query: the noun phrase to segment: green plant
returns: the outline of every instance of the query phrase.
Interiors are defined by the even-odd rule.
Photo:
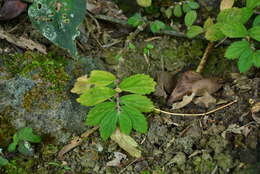
[[[86,124],[90,126],[99,126],[99,130],[101,137],[105,140],[109,138],[116,129],[119,124],[120,131],[128,135],[129,135],[133,129],[141,133],[147,132],[148,126],[146,119],[142,112],[151,112],[154,107],[152,101],[144,95],[153,92],[155,87],[155,83],[152,78],[147,75],[142,74],[138,74],[128,77],[124,79],[120,82],[114,75],[105,71],[95,70],[91,72],[89,79],[87,76],[80,77],[77,81],[72,91],[74,93],[80,94],[80,97],[76,100],[83,105],[88,106],[95,106],[88,112],[86,120]]]
[[[41,142],[41,138],[33,133],[32,130],[32,128],[26,127],[25,127],[21,129],[16,133],[14,134],[13,138],[13,142],[8,146],[8,150],[9,152],[13,152],[15,151],[17,146],[18,146],[18,151],[23,154],[27,155],[31,155],[33,150],[30,143],[39,143]]]
[[[143,49],[143,53],[147,55],[151,54],[150,53],[150,50],[154,48],[154,45],[152,44],[147,44],[145,48]]]
[[[33,25],[48,39],[55,44],[63,48],[68,49],[73,56],[77,56],[77,51],[75,43],[75,39],[79,34],[78,27],[82,22],[85,16],[85,10],[86,8],[85,1],[77,0],[73,1],[61,0],[34,0],[30,6],[28,10],[28,14]]]
[[[128,19],[128,24],[134,27],[136,27],[140,26],[145,23],[149,24],[150,28],[150,30],[154,33],[159,32],[157,31],[163,30],[168,28],[162,21],[158,20],[153,21],[149,21],[144,17],[142,17],[140,13],[137,13],[135,14],[131,17]]]
[[[187,33],[187,37],[194,37],[201,33],[205,32],[205,36],[207,40],[212,41],[217,41],[226,38],[237,39],[241,39],[230,44],[226,51],[224,56],[228,59],[238,59],[238,67],[241,72],[246,72],[253,66],[260,68],[260,50],[257,50],[257,44],[260,40],[260,15],[255,16],[252,25],[248,25],[249,21],[253,15],[254,9],[260,6],[260,0],[246,0],[246,6],[241,8],[234,7],[228,8],[221,10],[216,19],[216,23],[215,24],[211,18],[208,18],[205,22],[203,28],[199,26],[191,26]],[[247,28],[246,26],[251,26]]]
[[[9,161],[3,157],[1,155],[0,157],[0,167],[1,167],[5,166],[9,164]]]

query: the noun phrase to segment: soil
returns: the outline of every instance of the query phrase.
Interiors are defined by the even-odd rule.
[[[260,113],[251,113],[251,108],[260,102],[260,69],[252,68],[249,72],[242,74],[238,73],[235,61],[229,61],[224,58],[225,44],[211,50],[202,75],[206,77],[220,77],[224,82],[222,88],[212,95],[217,99],[217,103],[209,108],[196,105],[192,103],[174,112],[183,113],[204,113],[236,100],[234,104],[216,111],[208,115],[199,117],[185,116],[173,116],[155,111],[146,115],[149,123],[149,130],[147,134],[142,134],[134,132],[131,135],[139,145],[142,154],[142,158],[133,158],[111,140],[102,141],[97,130],[78,146],[64,155],[64,159],[60,161],[57,157],[58,152],[75,137],[92,128],[84,125],[85,114],[89,109],[79,105],[76,101],[77,96],[69,92],[78,77],[88,73],[93,69],[104,69],[115,73],[117,64],[116,55],[121,49],[130,29],[120,25],[115,25],[107,21],[99,20],[101,32],[97,34],[97,29],[92,18],[87,16],[83,28],[89,37],[85,43],[83,36],[78,41],[78,49],[83,58],[76,60],[63,50],[52,44],[33,28],[25,13],[12,21],[0,21],[0,27],[17,37],[23,35],[47,47],[48,55],[44,55],[35,51],[28,51],[4,40],[0,40],[0,156],[4,157],[9,160],[10,165],[0,168],[0,174],[100,174],[104,173],[109,174],[203,174],[260,174],[260,133],[259,122],[252,115],[260,117]],[[154,35],[144,30],[131,42],[137,47],[133,50],[129,49],[124,55],[125,61],[120,70],[120,74],[124,77],[138,73],[148,74],[156,79],[156,74],[161,71],[171,72],[177,78],[179,74],[188,70],[195,70],[198,65],[207,45],[206,41],[199,39],[176,38],[172,36],[161,35],[153,41]],[[33,128],[35,133],[42,137],[42,142],[38,144],[31,144],[34,151],[30,157],[17,152],[8,152],[7,147],[12,141],[12,137],[17,130],[25,125]],[[166,111],[173,112],[169,107],[165,98],[151,94],[150,96],[156,107]],[[115,158],[115,151],[127,155],[118,166],[108,167],[107,163]],[[17,85],[14,93],[18,96],[9,96],[10,92],[3,84],[8,84],[14,81]],[[154,48],[150,50],[150,54],[146,58],[143,51],[148,43],[153,44]],[[117,31],[123,31],[120,37],[111,37]],[[41,64],[34,67],[28,66],[35,60]],[[118,41],[120,42],[111,46],[101,47]],[[21,91],[19,86],[25,85],[29,86]],[[93,31],[88,31],[87,28],[94,27]],[[45,66],[44,62],[52,62]],[[3,100],[10,99],[10,103]],[[153,40],[148,42],[147,38]]]

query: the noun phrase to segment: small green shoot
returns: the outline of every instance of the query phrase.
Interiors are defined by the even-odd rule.
[[[23,154],[28,155],[30,155],[32,152],[31,144],[29,143],[40,143],[41,141],[41,140],[40,136],[36,135],[32,132],[32,128],[26,127],[25,127],[21,129],[16,133],[15,133],[13,137],[13,141],[8,147],[8,151],[10,152],[14,152],[18,145],[18,151]]]

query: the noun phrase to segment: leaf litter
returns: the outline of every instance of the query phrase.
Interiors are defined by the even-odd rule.
[[[167,103],[172,105],[173,109],[179,109],[185,106],[190,103],[194,100],[195,96],[201,96],[195,100],[195,104],[198,104],[208,108],[210,105],[216,103],[216,99],[215,98],[211,96],[211,94],[219,90],[222,86],[223,85],[218,82],[219,78],[203,78],[199,73],[192,71],[187,71],[182,74],[180,78],[177,82],[177,84],[175,88],[172,92],[169,98]],[[182,99],[182,101],[178,102],[177,101]],[[176,103],[172,103],[175,102],[176,100]]]

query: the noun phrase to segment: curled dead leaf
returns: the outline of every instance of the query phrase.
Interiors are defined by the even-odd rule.
[[[0,20],[9,20],[14,18],[18,16],[24,11],[26,10],[27,6],[27,4],[19,0],[6,0],[4,3],[4,4],[0,10]]]
[[[187,71],[182,74],[180,78],[177,82],[177,84],[175,88],[172,92],[169,98],[167,103],[170,105],[171,104],[174,102],[179,100],[183,98],[184,94],[185,95],[193,93],[191,92],[192,86],[194,82],[199,80],[203,78],[202,77],[200,74],[193,71]]]
[[[214,93],[215,92],[221,88],[222,84],[219,83],[219,79],[217,78],[203,78],[200,74],[193,71],[188,71],[184,73],[183,74],[177,84],[170,97],[169,96],[168,104],[172,104],[175,101],[182,99],[182,101],[173,104],[173,109],[179,109],[185,106],[191,102],[194,98],[196,96],[202,96],[201,98],[197,99],[196,103],[201,104],[202,104],[206,107],[210,107],[208,106],[216,102],[216,98],[215,100],[210,94]]]

